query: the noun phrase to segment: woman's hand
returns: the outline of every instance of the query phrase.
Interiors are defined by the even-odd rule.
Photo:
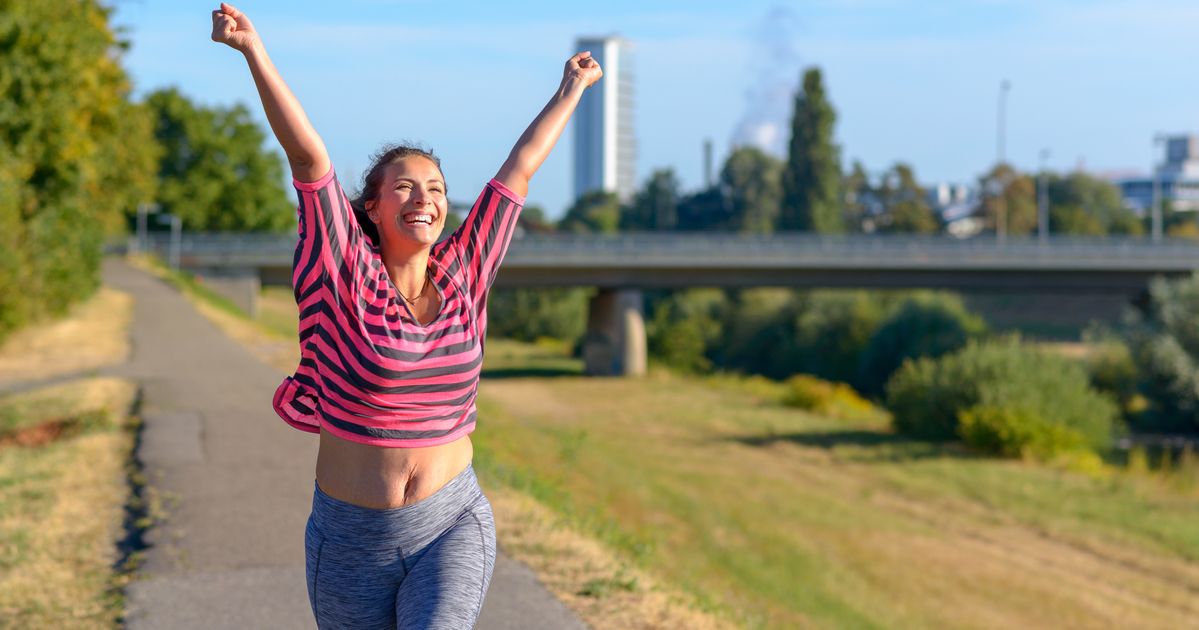
[[[598,62],[592,58],[590,51],[583,51],[573,56],[566,62],[563,79],[564,84],[577,83],[584,89],[594,84],[603,76],[603,72]]]
[[[239,51],[244,53],[258,40],[258,36],[251,22],[247,16],[228,3],[221,3],[219,9],[212,12],[213,28],[211,37],[213,41],[225,44]]]

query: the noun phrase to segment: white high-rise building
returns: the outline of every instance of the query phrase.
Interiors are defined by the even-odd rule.
[[[636,191],[636,142],[633,113],[634,105],[634,78],[632,64],[632,44],[628,41],[618,37],[584,37],[577,40],[577,51],[589,50],[604,71],[601,81],[586,91],[573,117],[575,136],[574,192],[576,199],[587,192],[597,190],[614,191],[624,203],[631,200]]]

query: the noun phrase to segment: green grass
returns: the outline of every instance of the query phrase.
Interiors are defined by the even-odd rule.
[[[476,466],[483,478],[525,491],[638,564],[693,593],[706,607],[750,627],[991,627],[1114,626],[1120,618],[1147,627],[1177,625],[1199,613],[1199,497],[1147,478],[1121,474],[1087,475],[1046,466],[976,457],[958,447],[907,440],[889,433],[885,420],[839,420],[782,408],[773,384],[733,377],[682,378],[658,370],[643,380],[578,378],[578,363],[551,349],[490,340],[485,368],[506,378],[485,379],[481,389],[479,429],[475,432]]]

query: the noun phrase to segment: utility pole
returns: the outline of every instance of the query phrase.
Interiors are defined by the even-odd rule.
[[[1006,105],[1007,95],[1010,90],[1010,82],[1006,79],[1001,81],[998,101],[997,120],[997,170],[1005,163],[1006,119]],[[1007,221],[1007,206],[1004,191],[1005,186],[1000,174],[996,181],[998,192],[996,199],[997,209],[996,234],[998,243],[1002,246],[1006,243]]]
[[[1161,196],[1160,167],[1158,163],[1158,146],[1166,141],[1167,135],[1159,133],[1153,136],[1153,159],[1151,163],[1152,177],[1151,222],[1151,238],[1153,243],[1161,243],[1163,236],[1163,225],[1161,203]]]
[[[1039,243],[1041,247],[1046,247],[1048,244],[1049,229],[1048,204],[1046,180],[1047,174],[1046,167],[1046,163],[1050,153],[1049,148],[1044,148],[1039,152],[1040,164],[1040,171],[1038,179],[1038,229]]]

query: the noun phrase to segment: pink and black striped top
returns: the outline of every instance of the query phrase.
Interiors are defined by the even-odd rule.
[[[295,428],[317,434],[321,428],[346,440],[391,447],[422,447],[447,443],[475,430],[476,399],[486,327],[486,298],[511,239],[524,199],[494,179],[487,184],[462,225],[450,237],[433,246],[429,260],[432,282],[441,297],[441,311],[426,327],[418,324],[387,274],[379,251],[363,233],[332,168],[329,173],[314,183],[293,182],[299,194],[299,240],[294,256],[293,285],[299,312],[300,365],[293,375],[284,379],[274,395],[273,406],[282,419]]]

